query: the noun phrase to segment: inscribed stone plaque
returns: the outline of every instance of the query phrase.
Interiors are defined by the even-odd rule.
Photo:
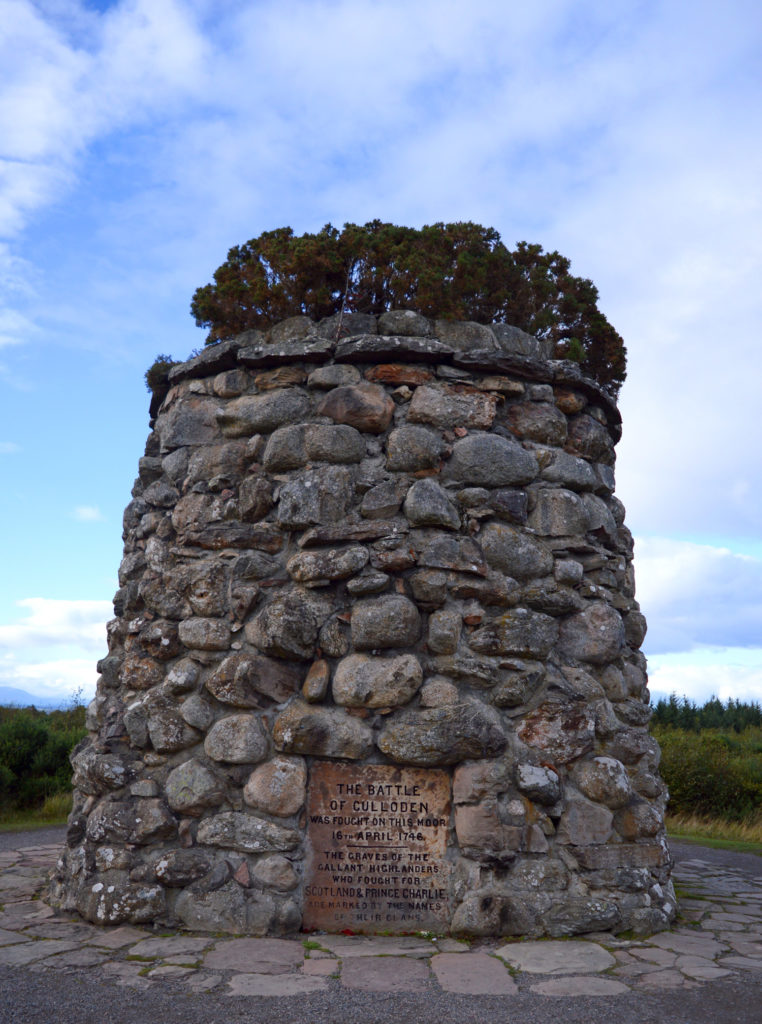
[[[303,929],[310,930],[401,933],[422,930],[441,930],[449,925],[449,886],[450,864],[445,859],[450,813],[450,779],[445,771],[376,765],[356,766],[325,762],[312,765],[308,801],[308,850]]]

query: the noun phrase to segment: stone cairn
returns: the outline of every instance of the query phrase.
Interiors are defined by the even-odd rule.
[[[648,933],[666,928],[676,912],[663,821],[666,790],[658,774],[659,747],[646,731],[650,713],[642,643],[646,626],[633,592],[632,539],[614,491],[614,446],[620,435],[620,415],[610,395],[567,361],[555,361],[545,344],[511,326],[429,320],[400,309],[376,317],[350,313],[316,323],[300,316],[216,345],[174,368],[152,403],[152,428],[124,520],[125,552],[96,696],[88,710],[89,737],[73,754],[75,796],[66,845],[51,887],[53,903],[103,925],[128,922],[256,935],[288,933],[316,925],[306,909],[330,854],[349,871],[353,837],[372,843],[391,833],[361,831],[376,824],[412,826],[411,842],[434,837],[438,877],[419,878],[419,888],[372,889],[360,875],[344,878],[355,931],[414,931],[433,919],[444,934],[561,936],[607,929]],[[446,784],[445,816],[431,820],[387,816],[398,810],[427,811],[414,803],[353,804],[367,816],[316,820],[351,827],[332,832],[332,849],[317,851],[311,837],[310,780],[326,769],[398,780],[384,795],[419,793],[429,774]],[[419,907],[387,927],[378,915],[365,924],[357,908],[376,893],[385,908]]]

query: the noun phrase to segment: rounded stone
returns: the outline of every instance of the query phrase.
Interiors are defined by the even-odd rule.
[[[299,884],[299,876],[295,870],[293,864],[284,856],[280,854],[273,854],[258,859],[253,871],[254,879],[266,886],[284,892],[293,890]]]
[[[379,334],[386,335],[392,335],[425,337],[432,335],[432,326],[430,321],[422,315],[410,309],[392,309],[381,314],[378,319],[377,326]]]
[[[639,797],[633,797],[629,803],[617,810],[614,819],[614,824],[617,831],[626,841],[634,841],[644,838],[651,838],[657,835],[663,827],[663,821],[658,809],[648,801]]]
[[[366,548],[357,545],[341,549],[331,549],[324,551],[303,551],[291,557],[286,567],[290,576],[298,582],[305,583],[322,580],[344,579],[358,572],[368,563],[369,555]]]
[[[559,446],[565,442],[567,435],[567,420],[563,413],[553,404],[542,402],[523,402],[512,404],[508,409],[506,418],[511,430],[520,438],[543,444]]]
[[[546,759],[563,764],[572,761],[588,752],[592,749],[595,737],[595,720],[592,709],[585,705],[580,706],[576,703],[567,705],[557,701],[548,700],[527,714],[517,727],[517,736],[528,746],[542,751]]]
[[[459,692],[457,686],[444,676],[434,676],[426,681],[420,691],[420,702],[422,707],[440,707],[459,702]]]
[[[337,388],[327,394],[317,410],[318,415],[328,416],[337,423],[350,425],[360,431],[375,434],[384,432],[388,427],[395,408],[393,399],[378,384],[362,383]]]
[[[557,802],[561,795],[562,787],[559,773],[547,766],[527,763],[521,763],[516,766],[515,774],[516,784],[519,790],[531,799],[545,805],[551,805]]]
[[[330,602],[307,591],[293,591],[274,598],[265,607],[244,629],[247,640],[266,654],[285,659],[311,660],[314,655],[317,637],[321,626],[333,610]]]
[[[164,678],[165,671],[163,666],[152,658],[145,658],[129,654],[124,660],[119,675],[122,685],[128,689],[147,690],[161,683]]]
[[[580,456],[594,462],[613,463],[614,454],[613,449],[613,440],[607,428],[588,415],[584,413],[574,417],[569,421],[568,434],[566,448],[570,453]]]
[[[296,389],[290,388],[253,396],[248,395],[230,401],[216,412],[216,420],[223,433],[228,437],[245,437],[261,433],[269,433],[284,425],[297,422],[304,417],[308,410],[308,397]]]
[[[356,603],[352,611],[351,622],[351,634],[354,647],[358,650],[386,648],[402,648],[416,643],[420,636],[421,626],[420,615],[416,606],[407,598],[401,595],[386,595],[381,597],[363,600]]]
[[[332,689],[334,701],[339,705],[376,708],[401,706],[409,702],[421,686],[423,675],[421,666],[417,658],[410,654],[389,658],[372,657],[359,654],[353,654],[339,662],[334,675]]]
[[[161,707],[150,710],[147,725],[150,740],[155,750],[161,753],[171,753],[192,746],[200,740],[201,734],[186,721],[178,708]]]
[[[180,640],[187,648],[203,650],[225,650],[229,648],[231,637],[230,627],[223,620],[206,618],[192,618],[180,623],[178,630]]]
[[[205,753],[214,761],[237,764],[254,763],[261,761],[267,754],[268,746],[267,737],[259,719],[252,714],[237,714],[220,719],[212,726],[204,742]]]
[[[632,794],[629,777],[623,764],[614,758],[601,756],[588,761],[579,762],[574,766],[573,778],[580,791],[590,799],[603,804],[612,809],[621,807],[628,802]]]
[[[424,385],[416,389],[408,410],[408,421],[428,424],[442,428],[460,427],[485,430],[490,428],[495,417],[497,398],[491,394],[486,394],[475,389],[462,389],[441,385]]]
[[[324,425],[311,425],[305,428],[305,450],[307,458],[313,461],[349,464],[360,462],[366,453],[365,442],[360,432],[350,425]]]
[[[575,492],[559,488],[540,490],[535,496],[535,505],[528,518],[528,525],[540,535],[555,537],[559,536],[584,535],[589,527],[588,509],[582,497]]]
[[[392,431],[387,442],[387,468],[396,472],[414,472],[438,467],[445,445],[439,433],[425,427],[406,425]]]
[[[462,626],[462,617],[456,610],[442,609],[430,614],[428,622],[428,635],[427,642],[429,650],[436,654],[454,654],[457,649],[461,634]]]
[[[441,526],[456,531],[460,526],[460,517],[455,507],[442,487],[429,477],[412,484],[407,494],[403,508],[406,517],[413,526]]]
[[[455,443],[445,470],[446,477],[463,485],[493,487],[509,486],[528,483],[536,477],[538,472],[537,458],[516,442],[495,434],[473,433]]]
[[[625,638],[624,622],[618,612],[605,601],[593,601],[584,610],[573,615],[563,621],[560,626],[559,647],[564,654],[581,661],[596,664],[604,664],[614,660],[621,653]]]
[[[374,745],[372,729],[358,719],[347,714],[343,709],[311,705],[296,699],[277,717],[273,725],[273,740],[277,749],[290,753],[356,760],[367,756]]]
[[[531,658],[542,658],[548,655],[558,636],[558,626],[555,620],[549,616],[523,608],[516,608],[489,620],[469,637],[469,647],[478,653],[492,655],[513,655]]]
[[[499,715],[496,711],[477,701],[460,703],[418,711],[405,710],[392,717],[379,736],[378,747],[393,761],[421,766],[448,765],[469,759],[498,756],[505,749],[506,738]]]
[[[524,580],[549,574],[553,568],[553,556],[550,550],[541,543],[521,530],[503,523],[491,522],[483,528],[479,537],[479,543],[490,566],[514,579]]]
[[[266,763],[261,765],[252,772],[243,790],[244,801],[249,805],[270,814],[281,817],[287,817],[297,813],[304,803],[306,795],[307,769],[303,759],[275,756]]]
[[[222,847],[248,853],[258,853],[291,850],[298,846],[301,838],[297,831],[273,823],[253,814],[227,811],[204,819],[199,826],[197,836],[199,844]]]
[[[343,364],[333,364],[315,369],[308,377],[307,381],[308,387],[318,389],[327,390],[344,386],[360,383],[361,379],[360,371],[355,366]]]
[[[161,855],[154,863],[154,871],[157,879],[163,884],[170,887],[182,887],[191,884],[209,872],[211,866],[205,852],[198,849],[179,849],[169,851]]]

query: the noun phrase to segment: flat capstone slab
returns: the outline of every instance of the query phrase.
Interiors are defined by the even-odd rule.
[[[530,941],[503,946],[495,954],[513,966],[529,973],[548,975],[568,975],[594,973],[608,969],[616,964],[615,958],[600,946],[594,943],[581,941]]]
[[[514,995],[518,993],[518,988],[505,965],[494,957],[484,953],[475,952],[465,955],[458,953],[441,953],[432,957],[431,965],[440,987],[449,992],[476,995],[484,994],[499,995]]]

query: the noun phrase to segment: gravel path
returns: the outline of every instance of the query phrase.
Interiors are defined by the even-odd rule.
[[[586,941],[508,943],[493,939],[468,946],[446,939],[435,945],[420,938],[357,938],[317,935],[323,948],[306,953],[300,940],[275,940],[183,935],[169,936],[131,927],[97,929],[77,919],[57,916],[33,896],[42,887],[65,830],[56,828],[0,836],[0,1024],[213,1024],[382,1024],[416,1024],[430,1020],[439,1024],[514,1024],[592,1024],[760,1024],[762,1001],[762,858],[683,843],[673,844],[683,917],[673,931],[644,940],[622,940],[610,935],[588,936]]]

